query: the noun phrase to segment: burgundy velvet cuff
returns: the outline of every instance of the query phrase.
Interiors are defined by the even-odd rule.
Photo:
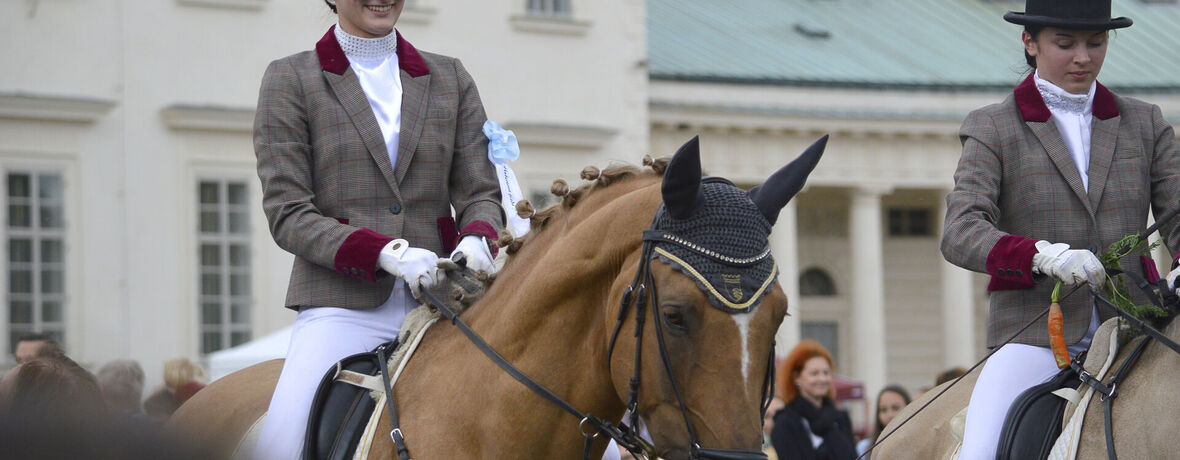
[[[1161,279],[1155,262],[1151,257],[1141,254],[1140,259],[1144,273],[1144,277],[1146,281],[1154,285]]]
[[[1012,235],[1005,235],[996,244],[989,253],[985,265],[986,270],[992,277],[987,289],[991,291],[1004,290],[1029,289],[1035,286],[1031,270],[1033,256],[1037,253],[1034,240],[1028,238]]]
[[[458,236],[457,225],[453,217],[442,217],[437,219],[440,240],[445,253],[449,254],[453,252],[458,242]]]
[[[498,234],[492,226],[492,225],[486,222],[477,220],[463,228],[459,233],[458,237],[454,241],[456,246],[461,238],[468,235],[479,235],[484,237],[489,245],[492,257],[495,258],[498,252],[498,247],[496,243],[498,240]]]
[[[372,282],[376,282],[378,256],[385,245],[395,239],[362,227],[349,235],[338,250],[334,261],[336,270],[344,275]]]

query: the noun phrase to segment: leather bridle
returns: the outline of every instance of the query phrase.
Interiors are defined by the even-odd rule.
[[[605,434],[633,454],[653,458],[657,456],[653,445],[639,434],[638,395],[640,381],[643,328],[652,299],[657,298],[650,266],[656,244],[680,245],[696,250],[668,231],[654,229],[663,211],[662,207],[653,220],[652,227],[643,233],[643,244],[639,266],[631,284],[623,293],[617,321],[608,346],[608,362],[630,306],[635,305],[636,331],[636,354],[624,419],[628,420],[627,424],[616,425],[578,410],[550,390],[523,373],[500,355],[451,310],[428,290],[421,291],[427,301],[471,340],[476,347],[510,375],[530,389],[580,420],[579,429],[585,439],[584,458],[589,460],[593,439]],[[706,448],[700,445],[672,368],[659,319],[654,308],[650,308],[662,362],[683,416],[690,440],[689,457],[694,460],[761,460],[769,458],[761,451],[752,451]],[[392,427],[390,434],[401,460],[412,460],[399,424],[382,348],[379,352],[386,395],[387,411]],[[774,382],[774,351],[767,358],[767,370],[763,384],[760,408],[764,417],[773,396],[772,386]],[[730,262],[715,256],[709,256],[724,263]],[[758,261],[770,256],[768,251]]]
[[[626,412],[624,416],[627,422],[623,440],[615,440],[622,446],[635,453],[631,446],[637,445],[647,450],[634,430],[639,424],[638,405],[644,324],[650,309],[662,363],[683,417],[690,441],[690,459],[742,460],[747,459],[768,459],[762,451],[752,451],[706,448],[700,445],[672,368],[660,320],[656,312],[655,301],[658,297],[651,271],[654,249],[657,244],[679,245],[690,248],[682,238],[678,238],[666,231],[654,229],[662,211],[662,207],[653,220],[652,228],[643,233],[643,245],[638,268],[632,282],[623,293],[616,325],[612,333],[608,349],[608,362],[612,355],[616,341],[631,305],[635,304],[635,335],[636,339],[634,365],[634,373],[631,379]],[[774,357],[773,352],[768,355],[767,370],[763,384],[760,408],[763,417],[773,396],[772,388],[774,381]]]

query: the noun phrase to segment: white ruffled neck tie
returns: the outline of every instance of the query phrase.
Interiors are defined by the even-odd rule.
[[[1087,94],[1073,94],[1046,80],[1040,79],[1039,72],[1034,74],[1034,81],[1041,96],[1047,106],[1079,173],[1084,188],[1088,193],[1088,169],[1091,147],[1091,130],[1093,99],[1096,89],[1096,82],[1092,83]]]

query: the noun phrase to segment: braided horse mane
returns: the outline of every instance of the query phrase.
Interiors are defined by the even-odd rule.
[[[594,166],[586,166],[580,173],[581,180],[588,181],[572,191],[566,179],[558,178],[552,182],[550,193],[562,199],[559,202],[537,211],[527,199],[517,202],[516,211],[521,218],[530,218],[530,232],[522,237],[515,237],[506,231],[502,232],[497,244],[511,257],[521,250],[524,244],[535,239],[550,226],[550,222],[559,222],[569,219],[573,207],[592,192],[600,191],[614,184],[641,177],[661,178],[670,159],[667,157],[655,159],[647,155],[643,159],[643,167],[626,164],[611,165],[602,170]]]

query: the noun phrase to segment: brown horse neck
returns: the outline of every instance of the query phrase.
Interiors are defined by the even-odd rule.
[[[588,193],[578,204],[539,229],[505,267],[485,296],[463,314],[463,319],[508,360],[581,410],[602,417],[620,417],[623,407],[612,385],[606,353],[615,310],[608,305],[612,290],[623,277],[629,281],[632,274],[622,272],[625,264],[634,262],[642,245],[641,232],[648,227],[660,200],[658,176],[645,175]]]

